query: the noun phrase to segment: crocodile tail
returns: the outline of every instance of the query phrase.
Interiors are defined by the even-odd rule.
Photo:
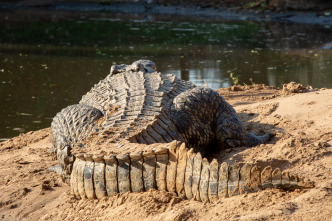
[[[199,153],[194,153],[192,149],[187,149],[185,144],[174,141],[170,143],[154,145],[145,151],[136,153],[124,154],[106,156],[100,155],[91,155],[83,153],[73,153],[76,158],[71,176],[71,188],[74,195],[79,198],[99,199],[104,197],[126,192],[140,192],[152,189],[171,192],[184,199],[193,199],[204,202],[212,202],[224,198],[271,188],[290,190],[314,187],[313,183],[304,181],[304,180],[286,171],[282,171],[278,168],[273,170],[270,165],[262,169],[257,165],[245,163],[241,164],[230,164],[225,163],[219,164],[215,158],[210,162]]]

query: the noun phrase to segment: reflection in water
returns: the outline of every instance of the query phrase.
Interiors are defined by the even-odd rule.
[[[186,63],[184,59],[182,58],[184,57],[181,57],[180,62],[180,74],[181,72],[180,77],[181,79],[186,80],[188,81],[189,79],[189,67],[186,66]]]
[[[174,74],[183,79],[191,81],[199,85],[207,85],[215,89],[231,86],[230,71],[239,77],[240,83],[251,84],[250,78],[254,82],[280,87],[284,82],[295,81],[307,85],[332,88],[332,51],[326,48],[331,38],[332,31],[329,27],[295,26],[272,24],[240,23],[191,23],[187,22],[177,23],[164,22],[152,23],[140,23],[105,21],[93,21],[83,20],[79,21],[33,22],[28,24],[21,22],[0,23],[0,100],[1,104],[0,115],[0,138],[7,138],[17,135],[21,132],[47,127],[56,113],[68,105],[76,103],[92,86],[107,75],[112,64],[130,63],[141,58],[153,60],[160,72]]]

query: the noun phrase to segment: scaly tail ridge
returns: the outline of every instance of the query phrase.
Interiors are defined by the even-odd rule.
[[[94,155],[83,153],[73,153],[76,158],[71,176],[71,189],[73,194],[78,198],[99,199],[104,197],[126,192],[138,192],[147,191],[153,189],[170,192],[184,199],[193,199],[204,202],[212,202],[224,198],[258,191],[271,188],[290,190],[294,189],[311,188],[315,186],[311,183],[307,182],[286,171],[282,171],[278,168],[273,170],[270,165],[262,169],[260,166],[246,163],[242,164],[235,163],[230,165],[226,163],[218,164],[218,160],[214,159],[210,162],[199,153],[194,153],[192,149],[187,149],[185,143],[174,142],[149,145],[143,152],[105,156],[101,155]],[[134,145],[129,143],[124,145]]]

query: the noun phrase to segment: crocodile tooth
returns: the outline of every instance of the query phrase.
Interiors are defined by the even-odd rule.
[[[209,180],[209,175],[210,165],[207,159],[205,157],[202,161],[201,180],[200,178],[199,189],[200,198],[202,202],[209,202],[208,194]]]
[[[108,196],[112,196],[118,193],[118,187],[117,174],[117,170],[118,162],[115,155],[112,155],[108,157],[106,156],[104,156],[105,164],[106,162],[105,173],[106,188],[107,194]]]
[[[168,150],[169,149],[160,147],[153,150],[155,151],[156,159],[156,181],[157,189],[162,191],[166,191],[167,190],[166,181],[166,175],[168,159]]]
[[[176,179],[177,160],[177,143],[178,142],[174,141],[170,144],[169,151],[169,161],[167,167],[166,179],[167,187],[168,192],[177,194],[176,193],[176,183],[175,185]]]
[[[79,160],[76,159],[73,164],[73,168],[72,170],[70,182],[71,186],[72,193],[78,198],[80,198],[78,191],[77,174],[78,176],[77,172],[78,174],[77,168]]]
[[[100,199],[106,196],[107,196],[105,178],[105,164],[103,159],[103,155],[96,155],[98,156],[93,156],[94,164],[94,183],[95,193],[97,198]]]
[[[261,180],[262,188],[264,189],[268,189],[273,188],[272,181],[272,167],[270,166],[268,166],[264,168],[261,173]]]
[[[200,153],[196,153],[194,157],[193,172],[192,190],[193,198],[198,201],[200,201],[200,197],[199,188],[200,179],[202,164],[202,157]]]
[[[184,189],[185,173],[187,157],[187,151],[185,143],[182,143],[179,149],[177,166],[176,183],[176,190],[179,197],[183,199],[186,199],[185,191]]]
[[[273,187],[277,189],[281,189],[282,187],[282,183],[281,172],[280,168],[276,168],[272,173],[272,181]]]
[[[287,171],[283,171],[282,174],[282,182],[283,188],[289,189],[290,187],[290,180],[289,173]]]
[[[143,174],[144,186],[146,191],[152,189],[156,189],[155,172],[156,174],[156,158],[154,153],[152,150],[148,150],[143,152],[143,156],[144,160],[143,165]]]
[[[210,165],[209,185],[208,191],[209,201],[212,202],[216,201],[218,198],[218,162],[216,159],[213,159]]]
[[[86,162],[84,159],[84,154],[80,154],[76,155],[78,161],[77,166],[77,187],[80,198],[85,199],[86,197],[85,191],[84,188],[84,170]]]
[[[239,189],[240,194],[250,193],[250,176],[252,165],[248,163],[246,163],[241,167],[240,172]]]
[[[143,159],[142,152],[133,152],[135,153],[130,153],[130,161],[131,163],[130,174],[131,188],[132,192],[140,192],[144,191],[143,176]]]
[[[185,182],[184,184],[185,192],[187,199],[192,199],[193,195],[192,194],[192,188],[193,172],[194,154],[192,147],[188,152],[187,150],[187,160],[185,174]]]
[[[223,162],[220,166],[219,171],[219,175],[218,192],[218,197],[219,199],[224,198],[230,197],[228,195],[228,188],[229,170],[229,165],[225,162]]]
[[[84,169],[84,188],[86,195],[88,199],[94,199],[96,198],[95,194],[93,177],[94,167],[94,161],[93,163],[92,155],[88,154],[85,154],[84,157],[86,161],[86,163]]]
[[[251,170],[250,181],[250,188],[252,192],[256,192],[262,189],[261,182],[261,167],[260,167],[256,165],[254,167],[253,166]]]
[[[130,159],[128,154],[120,154],[116,156],[118,161],[117,171],[118,185],[118,189],[120,193],[130,192]]]
[[[239,179],[240,169],[240,165],[236,163],[237,164],[230,165],[229,168],[229,174],[228,187],[228,191],[229,197],[239,195]]]

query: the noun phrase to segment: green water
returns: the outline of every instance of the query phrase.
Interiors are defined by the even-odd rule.
[[[190,80],[199,85],[207,84],[214,89],[231,86],[230,71],[239,78],[241,84],[259,83],[280,87],[286,82],[293,81],[319,88],[323,87],[332,88],[332,52],[330,48],[332,29],[328,27],[242,22],[159,22],[125,21],[102,18],[37,21],[16,21],[5,18],[0,23],[0,138],[9,138],[28,131],[48,127],[56,113],[68,105],[76,103],[92,86],[107,75],[112,64],[130,63],[141,58],[149,59],[155,62],[159,71],[174,74],[183,79]]]

